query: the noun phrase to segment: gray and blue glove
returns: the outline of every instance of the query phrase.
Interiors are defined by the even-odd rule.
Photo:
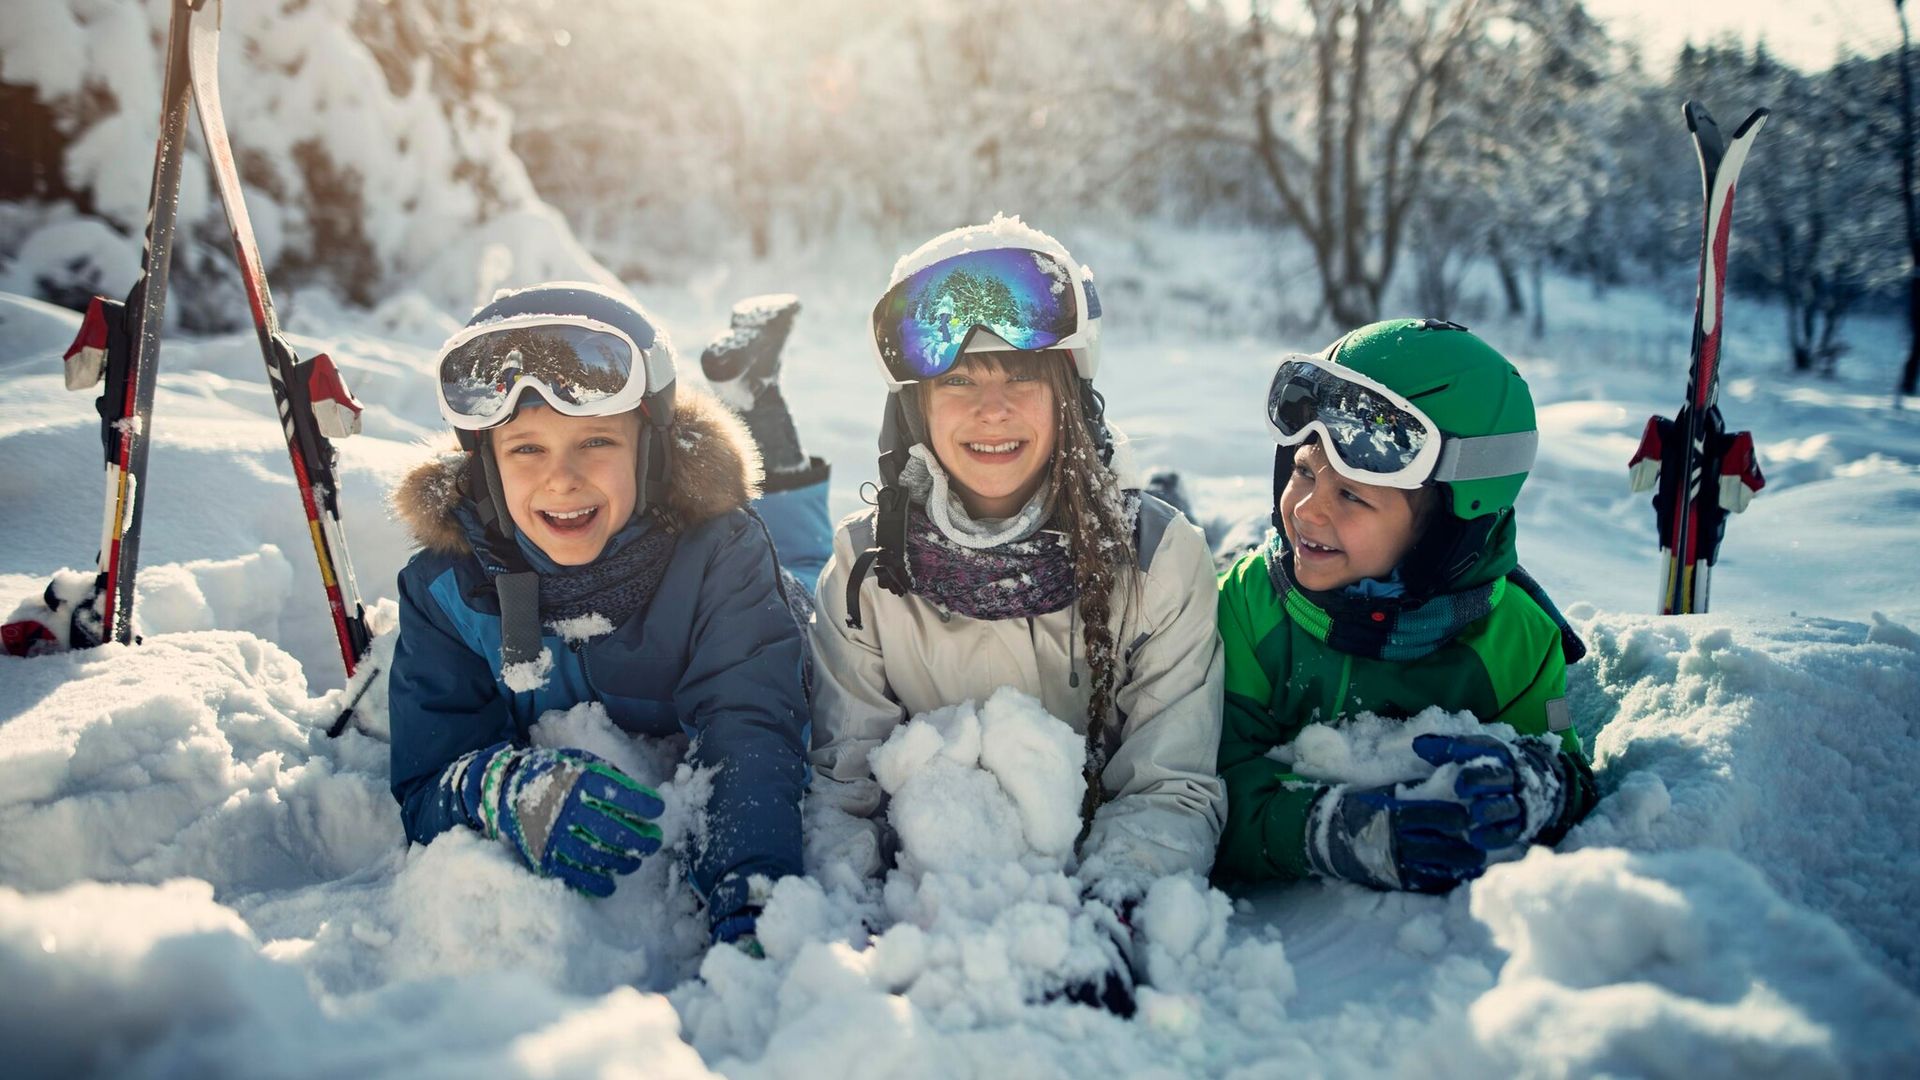
[[[1485,735],[1426,735],[1416,736],[1411,747],[1423,759],[1434,765],[1462,764],[1455,781],[1455,792],[1467,809],[1472,825],[1467,838],[1480,850],[1490,852],[1536,842],[1554,843],[1570,829],[1581,786],[1570,759],[1550,738],[1526,737],[1510,743]]]
[[[591,752],[569,748],[516,749],[504,742],[465,755],[448,768],[448,785],[458,792],[468,824],[490,838],[505,838],[529,868],[544,876],[555,877],[584,894],[605,898],[615,890],[615,877],[636,871],[643,857],[660,849],[663,834],[653,820],[665,809],[659,795]]]
[[[1307,816],[1306,847],[1309,863],[1317,874],[1379,889],[1443,893],[1485,871],[1487,853],[1468,838],[1473,827],[1467,807],[1458,802],[1401,798],[1391,785],[1367,790],[1341,786],[1326,788],[1315,800]]]

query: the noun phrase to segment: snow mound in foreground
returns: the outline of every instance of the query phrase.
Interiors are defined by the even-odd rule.
[[[32,994],[10,994],[0,1024],[14,1076],[217,1076],[418,1074],[421,1070],[450,1074],[546,1077],[577,1075],[703,1078],[713,1076],[678,1035],[676,1017],[664,998],[621,986],[597,998],[569,997],[515,973],[394,985],[347,1004],[317,992],[280,943],[262,944],[233,910],[216,902],[204,881],[176,880],[159,886],[82,883],[57,892],[29,896],[0,886],[0,977],[10,987],[34,986]]]
[[[702,827],[705,778],[679,765],[683,744],[629,739],[593,704],[544,718],[535,740],[590,748],[663,792],[668,849],[598,903],[525,873],[503,847],[463,833],[405,851],[387,784],[386,745],[359,729],[326,739],[341,692],[312,698],[298,664],[246,632],[194,630],[153,634],[143,646],[0,661],[0,985],[34,987],[0,1003],[0,1036],[25,1075],[373,1075],[470,1069],[501,1075],[765,1076],[1004,1073],[1012,1062],[1037,1074],[1521,1073],[1904,1075],[1920,1071],[1920,1000],[1913,995],[1911,911],[1920,873],[1903,793],[1920,766],[1918,638],[1906,627],[1777,620],[1754,625],[1578,614],[1595,659],[1572,670],[1575,715],[1593,739],[1605,799],[1560,853],[1536,851],[1446,898],[1384,894],[1326,882],[1260,890],[1237,902],[1191,878],[1158,881],[1136,913],[1141,1013],[1131,1022],[1046,997],[1114,959],[1099,931],[1111,912],[1084,897],[1064,853],[1077,826],[1080,738],[1030,699],[1008,691],[904,724],[874,758],[901,828],[902,866],[877,885],[827,873],[777,884],[760,928],[767,959],[705,946],[705,923],[671,853]],[[1351,734],[1338,748],[1354,770],[1386,768]],[[361,708],[367,732],[386,730],[378,686]]]
[[[1570,697],[1579,730],[1589,736],[1608,796],[1570,838],[1570,846],[1619,846],[1643,852],[1724,848],[1752,864],[1785,898],[1830,915],[1863,939],[1868,951],[1910,990],[1920,988],[1920,940],[1911,918],[1920,903],[1920,816],[1913,813],[1913,780],[1920,772],[1920,635],[1877,614],[1868,624],[1821,619],[1757,620],[1711,616],[1682,619],[1609,614],[1580,620],[1592,655],[1570,670]]]

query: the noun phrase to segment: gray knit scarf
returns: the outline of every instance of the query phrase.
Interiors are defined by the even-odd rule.
[[[675,531],[656,523],[639,536],[587,564],[540,574],[540,619],[546,625],[598,613],[617,627],[646,610],[663,580],[677,541]]]

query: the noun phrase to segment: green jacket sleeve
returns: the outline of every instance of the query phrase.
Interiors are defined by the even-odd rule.
[[[1298,731],[1273,716],[1274,681],[1284,677],[1285,616],[1268,582],[1264,559],[1256,553],[1244,557],[1222,577],[1217,618],[1224,648],[1226,694],[1219,765],[1227,790],[1227,815],[1215,869],[1219,878],[1236,880],[1297,879],[1310,875],[1303,842],[1308,811],[1321,786],[1298,778],[1266,754],[1291,740]]]

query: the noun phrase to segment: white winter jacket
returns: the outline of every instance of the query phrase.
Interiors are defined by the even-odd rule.
[[[1222,724],[1223,660],[1216,624],[1217,589],[1212,560],[1200,530],[1162,504],[1164,527],[1136,590],[1115,589],[1114,643],[1119,652],[1114,715],[1108,722],[1109,757],[1102,776],[1106,798],[1080,851],[1082,877],[1139,892],[1155,877],[1182,871],[1208,872],[1225,817],[1224,787],[1214,771]],[[981,620],[945,611],[925,598],[890,594],[872,574],[860,586],[863,629],[847,627],[847,581],[856,556],[853,531],[871,536],[871,510],[844,519],[835,531],[833,556],[819,582],[810,635],[815,658],[811,757],[815,773],[812,796],[857,816],[874,817],[883,800],[867,758],[905,718],[967,700],[982,702],[1004,685],[1037,697],[1051,713],[1084,732],[1092,689],[1074,605],[1041,617]],[[869,875],[880,870],[877,843],[860,856],[844,853]]]

